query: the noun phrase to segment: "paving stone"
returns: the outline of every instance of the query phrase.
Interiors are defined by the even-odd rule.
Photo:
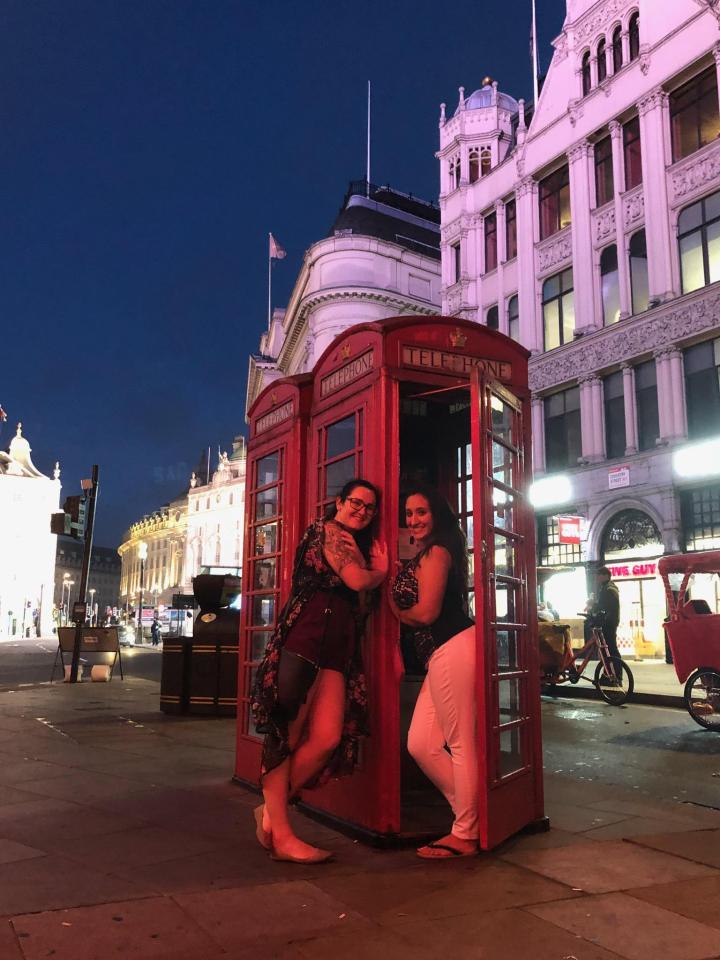
[[[406,939],[392,931],[387,930],[370,933],[359,938],[344,938],[340,942],[337,936],[322,936],[298,942],[293,945],[303,960],[336,960],[340,957],[344,960],[376,960],[380,957],[386,957],[392,960],[433,960],[441,955],[440,949],[429,945],[423,946],[409,943]],[[443,955],[447,958],[447,952],[443,950]]]
[[[594,800],[588,804],[593,809],[623,813],[627,816],[647,817],[695,823],[699,826],[720,827],[720,811],[681,802],[652,799],[644,800],[618,798],[599,800]]]
[[[415,947],[430,951],[431,955],[438,960],[532,960],[617,960],[618,954],[586,941],[520,909],[510,909],[459,917],[419,920],[400,929],[394,928],[396,933]]]
[[[648,834],[659,834],[670,833],[685,834],[694,830],[696,825],[690,821],[650,819],[642,817],[631,817],[599,828],[586,831],[583,836],[589,839],[597,840],[632,839]]]
[[[7,919],[0,919],[0,957],[4,960],[23,960],[23,958],[18,939],[15,934],[11,921]]]
[[[23,790],[34,795],[38,795],[71,801],[81,797],[86,804],[104,797],[114,797],[137,790],[137,784],[130,780],[124,778],[90,772],[78,771],[63,777],[57,777],[41,780],[33,780],[23,784]]]
[[[630,960],[706,960],[720,954],[720,931],[620,892],[585,898],[568,903],[556,903],[526,908],[533,914],[585,939],[601,945]]]
[[[53,851],[74,861],[96,869],[110,868],[114,870],[118,865],[129,866],[158,863],[176,859],[180,853],[188,855],[203,853],[207,854],[217,848],[218,843],[190,834],[148,825],[141,828],[132,828],[95,837],[89,842],[80,842],[76,839],[60,838],[53,843]]]
[[[548,832],[532,834],[519,834],[511,838],[493,851],[497,856],[509,851],[520,850],[545,849],[580,844],[590,844],[594,839],[592,832],[569,832],[554,826]]]
[[[45,855],[45,851],[6,839],[0,839],[0,864],[12,863]]]
[[[87,838],[122,830],[143,828],[144,824],[140,821],[119,817],[76,804],[49,800],[34,800],[28,804],[13,806],[13,816],[2,818],[2,814],[7,808],[0,808],[0,835],[50,851],[70,840],[74,840],[80,837]]]
[[[0,865],[0,917],[29,912],[100,903],[146,896],[152,892],[142,887],[139,883],[115,877],[106,872],[90,870],[64,858],[47,856]]]
[[[25,960],[44,960],[51,955],[54,960],[106,960],[110,957],[127,957],[133,960],[155,960],[172,957],[176,960],[210,960],[222,955],[220,949],[205,932],[172,901],[164,898],[153,898],[14,917],[13,925],[21,944]]]
[[[720,876],[716,876],[653,886],[627,891],[628,895],[669,910],[673,912],[716,928],[720,928]]]
[[[582,832],[594,829],[601,826],[621,821],[626,818],[623,814],[594,810],[584,806],[579,806],[568,803],[551,802],[547,804],[545,812],[550,818],[552,824],[569,832]]]
[[[14,757],[0,758],[0,783],[11,785],[34,779],[45,779],[50,777],[67,775],[67,769],[61,765],[39,760],[33,757],[24,757],[20,759]]]
[[[589,858],[587,849],[583,845],[569,846],[557,849],[512,852],[502,855],[502,859],[512,862],[575,888],[579,888],[589,893],[603,893],[682,879],[713,875],[711,868],[659,852],[621,841],[610,841],[593,846],[593,856]]]
[[[662,834],[639,837],[635,842],[643,846],[672,854],[715,867],[720,869],[720,830],[704,830],[675,834]]]
[[[259,938],[270,937],[275,941],[297,941],[316,935],[340,932],[343,936],[348,935],[362,936],[374,928],[370,922],[354,912],[346,905],[304,879],[293,882],[266,883],[258,886],[213,892],[181,895],[174,898],[184,911],[190,916],[218,943],[227,951]]]

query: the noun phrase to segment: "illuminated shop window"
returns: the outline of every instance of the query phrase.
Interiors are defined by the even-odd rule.
[[[580,545],[559,543],[559,524],[557,515],[546,514],[536,516],[538,566],[572,566],[584,563],[586,559],[584,542]],[[571,515],[575,512],[573,508],[567,508],[565,512]]]
[[[681,495],[681,503],[682,519],[686,551],[716,549],[720,549],[720,484],[712,484],[701,488],[685,491]]]

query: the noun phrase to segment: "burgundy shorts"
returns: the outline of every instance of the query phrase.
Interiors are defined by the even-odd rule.
[[[314,594],[288,632],[283,649],[302,657],[321,669],[328,669],[346,673],[355,648],[355,623],[352,605],[348,599],[335,593],[322,591]]]

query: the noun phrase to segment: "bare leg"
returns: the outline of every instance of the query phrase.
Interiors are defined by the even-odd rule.
[[[264,827],[272,832],[273,848],[278,855],[306,858],[318,853],[318,848],[305,843],[295,835],[288,817],[288,797],[291,784],[294,791],[299,789],[320,771],[339,741],[344,713],[345,677],[337,671],[321,670],[308,698],[308,704],[290,727],[291,757],[265,776],[263,783],[265,802]]]

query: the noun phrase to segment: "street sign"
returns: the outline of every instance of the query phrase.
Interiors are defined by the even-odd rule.
[[[563,516],[558,518],[558,537],[559,543],[563,544],[580,545],[586,538],[586,522],[585,518],[578,516]]]
[[[615,489],[630,486],[630,472],[629,467],[625,466],[610,469],[608,472],[608,489]]]
[[[75,623],[84,623],[87,612],[87,603],[80,601],[73,602],[72,614],[72,618]]]

